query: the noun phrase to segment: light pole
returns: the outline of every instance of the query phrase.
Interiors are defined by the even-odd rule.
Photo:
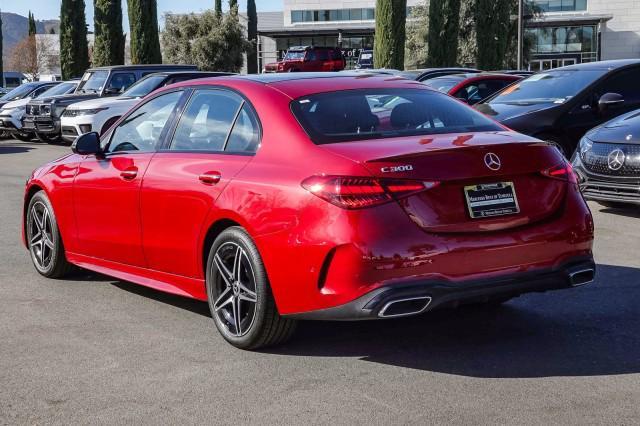
[[[517,47],[518,51],[517,52],[517,69],[522,71],[523,67],[523,10],[523,6],[524,0],[518,0],[518,28]]]

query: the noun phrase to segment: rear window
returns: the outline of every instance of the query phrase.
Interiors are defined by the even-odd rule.
[[[448,96],[431,90],[407,89],[362,89],[323,93],[304,97],[294,100],[291,105],[292,111],[300,123],[315,143],[321,144],[370,139],[450,133],[496,131],[503,130],[500,126],[488,118]]]

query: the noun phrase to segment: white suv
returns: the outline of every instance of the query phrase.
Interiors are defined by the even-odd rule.
[[[102,134],[108,130],[116,121],[142,98],[159,88],[174,83],[194,79],[230,75],[229,73],[186,71],[177,71],[175,72],[159,72],[148,75],[133,85],[120,96],[116,97],[97,98],[72,104],[66,109],[61,118],[62,138],[68,142],[72,142],[77,136],[94,131]]]

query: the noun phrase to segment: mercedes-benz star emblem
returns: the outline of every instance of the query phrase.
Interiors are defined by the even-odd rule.
[[[625,161],[625,153],[620,149],[612,150],[608,156],[608,166],[611,170],[616,171],[620,170],[623,166]]]
[[[496,171],[500,169],[501,165],[501,161],[499,157],[494,153],[489,153],[485,154],[484,161],[486,166],[490,169]]]

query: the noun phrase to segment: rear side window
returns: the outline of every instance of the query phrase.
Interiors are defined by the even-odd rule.
[[[333,143],[359,140],[421,135],[467,132],[500,131],[501,127],[483,115],[444,94],[426,89],[362,89],[323,93],[304,97],[294,100],[291,105],[292,111],[312,140],[318,144]]]
[[[175,134],[169,150],[192,151],[223,151],[225,143],[232,127],[236,116],[243,102],[242,98],[232,93],[221,90],[197,90],[192,96],[177,126]]]
[[[258,123],[252,110],[245,104],[244,104],[238,115],[226,146],[226,151],[238,153],[255,153],[259,147],[260,137],[260,133]]]
[[[178,123],[174,136],[168,150],[183,151],[228,152],[233,153],[255,153],[259,147],[260,139],[260,133],[258,121],[254,112],[245,102],[243,98],[232,92],[219,89],[203,89],[195,91]]]

